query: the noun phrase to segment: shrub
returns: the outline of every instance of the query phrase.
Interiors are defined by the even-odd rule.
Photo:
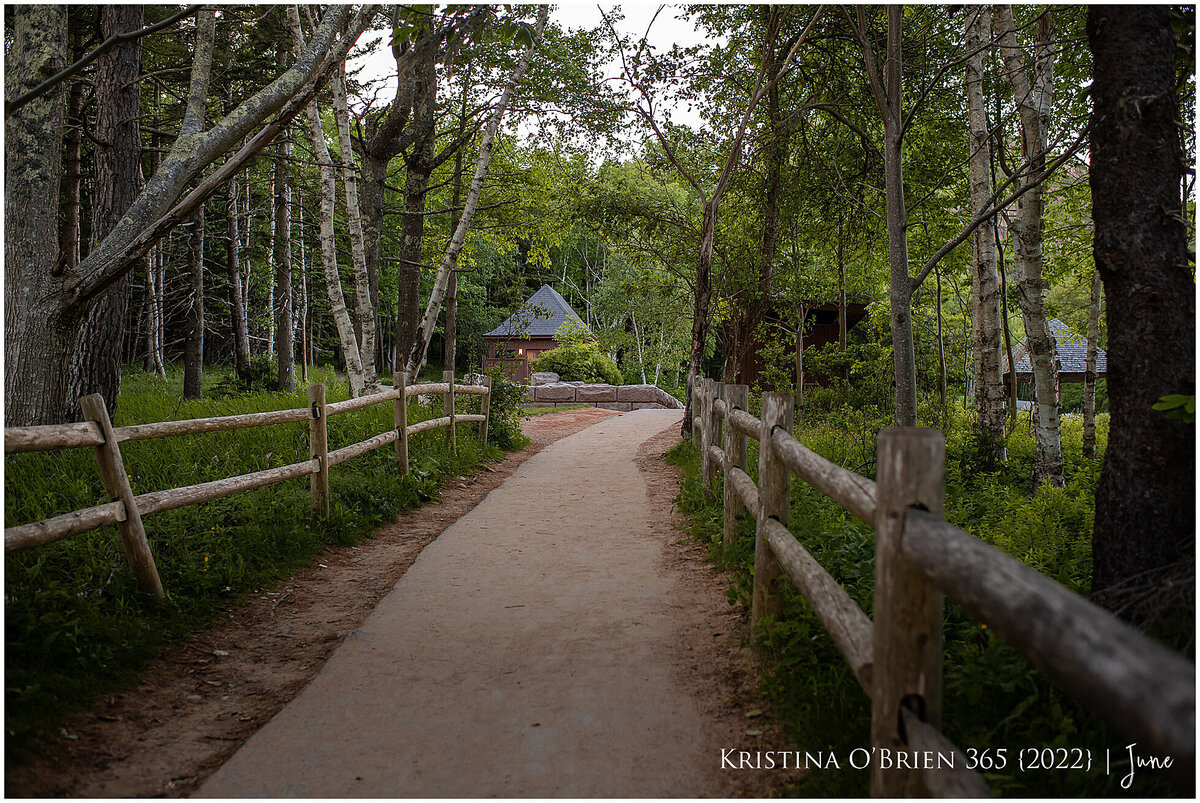
[[[558,374],[563,381],[600,382],[617,385],[622,384],[622,374],[614,361],[600,351],[597,343],[580,343],[576,345],[563,345],[542,354],[531,363],[531,371],[551,371]]]
[[[522,406],[526,403],[526,386],[510,381],[498,366],[486,372],[493,382],[489,412],[488,442],[508,451],[516,450],[524,447],[529,441],[522,433],[520,425],[520,415]]]

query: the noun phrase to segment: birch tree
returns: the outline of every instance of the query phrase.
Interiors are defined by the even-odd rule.
[[[1017,210],[1011,224],[1014,246],[1013,258],[1017,296],[1025,325],[1027,346],[1034,378],[1036,406],[1035,431],[1036,448],[1035,483],[1047,482],[1060,487],[1064,485],[1059,419],[1055,342],[1048,326],[1043,294],[1048,285],[1043,278],[1042,221],[1044,206],[1041,182],[1025,187],[1032,177],[1018,177],[1019,188],[1027,190],[1017,202]],[[1016,27],[1010,5],[999,5],[994,8],[997,39],[1004,65],[1003,77],[1012,89],[1020,120],[1023,151],[1031,173],[1039,172],[1045,167],[1051,106],[1053,101],[1053,65],[1052,22],[1048,9],[1036,21],[1034,63],[1028,66],[1016,38]]]
[[[994,218],[988,218],[973,233],[971,345],[974,360],[975,400],[978,424],[998,453],[1005,431],[1004,391],[1000,371],[1000,325],[999,282],[995,244],[996,226]],[[991,9],[987,6],[977,6],[966,9],[964,26],[965,78],[968,116],[969,182],[972,209],[986,209],[993,191],[988,121],[983,90],[984,58],[989,49],[991,26]]]
[[[479,150],[472,181],[468,189],[460,219],[441,262],[422,320],[414,336],[413,346],[405,364],[405,372],[409,382],[413,381],[426,359],[429,345],[443,301],[450,276],[454,270],[477,207],[493,146],[493,142],[505,115],[514,91],[527,69],[543,33],[548,15],[548,6],[540,6],[534,33],[510,75],[479,142]]]

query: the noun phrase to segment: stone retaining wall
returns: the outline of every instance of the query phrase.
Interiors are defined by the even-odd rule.
[[[575,382],[549,382],[531,385],[527,392],[527,398],[533,407],[561,407],[585,404],[604,409],[619,411],[627,411],[639,409],[684,409],[677,399],[654,385],[624,385],[620,386]]]

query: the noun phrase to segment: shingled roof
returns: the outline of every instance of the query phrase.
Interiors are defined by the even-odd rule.
[[[504,322],[483,337],[553,338],[562,324],[569,319],[576,321],[581,327],[586,326],[560,293],[548,284],[544,285]],[[531,314],[531,311],[540,307],[543,312],[539,315]]]
[[[1060,319],[1053,319],[1047,323],[1055,340],[1059,374],[1082,374],[1086,373],[1087,338],[1073,332]],[[1026,341],[1022,340],[1013,348],[1017,374],[1032,375],[1032,370]],[[1097,347],[1096,372],[1098,377],[1105,376],[1107,368],[1107,360],[1105,351]],[[1008,362],[1005,356],[1002,365],[1002,373],[1008,373]]]

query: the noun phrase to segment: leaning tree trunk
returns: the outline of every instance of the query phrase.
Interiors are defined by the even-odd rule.
[[[140,90],[138,80],[141,64],[141,38],[118,44],[98,58],[94,92],[97,110],[93,136],[95,164],[92,198],[91,243],[98,243],[114,229],[139,192],[141,176]],[[123,342],[131,288],[130,276],[126,274],[109,288],[90,309],[79,335],[72,364],[72,418],[81,418],[76,399],[88,394],[101,393],[111,416],[115,415],[120,387]],[[143,8],[139,5],[101,5],[99,12],[100,33],[103,38],[139,30],[143,23]]]
[[[717,205],[710,200],[704,204],[699,255],[694,289],[691,340],[686,376],[687,388],[686,400],[681,430],[681,438],[691,438],[693,433],[693,402],[696,382],[699,378],[704,349],[708,334],[712,290],[711,285],[711,264]]]
[[[994,217],[980,224],[973,234],[971,348],[974,359],[975,401],[978,426],[990,444],[988,451],[996,460],[1002,457],[1005,432],[1005,395],[1000,369],[1000,347],[1001,335],[999,279],[997,273],[996,226]],[[968,9],[965,25],[964,46],[966,53],[965,85],[968,110],[969,176],[971,207],[976,214],[988,206],[993,192],[988,122],[983,91],[983,67],[987,50],[986,39],[991,29],[991,9],[985,5]]]
[[[30,102],[5,120],[5,230],[4,234],[5,334],[5,426],[43,423],[61,417],[68,393],[67,367],[75,343],[78,321],[59,316],[53,299],[59,285],[46,256],[58,253],[58,212],[65,100],[64,84]],[[66,7],[51,5],[11,6],[12,40],[6,57],[5,96],[16,97],[67,66]],[[46,362],[59,370],[46,370]]]
[[[346,216],[355,280],[355,295],[357,319],[356,329],[359,333],[359,352],[363,365],[365,389],[373,390],[379,387],[374,361],[377,332],[375,309],[371,298],[369,277],[367,272],[361,215],[355,177],[353,152],[349,126],[349,116],[345,80],[345,66],[344,61],[335,72],[332,80],[334,101],[333,108],[338,132],[341,168],[346,204]]]
[[[1195,394],[1195,288],[1179,191],[1185,175],[1174,81],[1176,49],[1169,10],[1163,6],[1091,6],[1086,28],[1093,55],[1093,109],[1090,181],[1093,202],[1094,256],[1107,296],[1109,435],[1105,461],[1096,493],[1093,593],[1111,606],[1136,593],[1139,585],[1152,594],[1180,586],[1163,577],[1176,564],[1180,582],[1194,584],[1195,536],[1195,424],[1168,419],[1152,406],[1165,394]],[[1194,615],[1194,595],[1184,594],[1183,605]],[[1138,620],[1154,600],[1141,611],[1126,610],[1123,615]]]
[[[202,206],[194,217],[189,243],[188,270],[190,285],[186,318],[185,359],[183,394],[185,398],[197,399],[203,397],[204,311],[204,287],[203,272],[204,250],[204,210]]]
[[[1099,327],[1101,307],[1102,281],[1098,270],[1093,271],[1089,308],[1086,360],[1083,395],[1083,425],[1082,444],[1084,456],[1090,458],[1094,457],[1096,436],[1095,427],[1095,418]]]
[[[1032,181],[1034,185],[1020,197],[1012,224],[1017,296],[1024,320],[1028,350],[1033,373],[1037,408],[1035,423],[1035,484],[1048,483],[1060,487],[1064,485],[1059,419],[1058,387],[1054,339],[1048,327],[1043,294],[1048,285],[1043,278],[1042,221],[1044,206],[1041,183],[1036,178],[1045,168],[1049,119],[1053,97],[1053,70],[1052,25],[1049,10],[1037,19],[1035,38],[1035,62],[1032,70],[1028,69],[1017,43],[1011,5],[998,5],[996,9],[997,34],[1005,65],[1004,77],[1012,88],[1022,124],[1022,140],[1028,164],[1027,172],[1018,184],[1023,188]]]
[[[450,275],[454,270],[477,206],[490,159],[494,139],[506,112],[514,91],[528,68],[543,33],[548,15],[548,6],[540,6],[533,41],[524,51],[510,75],[481,139],[473,178],[468,190],[460,219],[445,253],[432,289],[423,318],[414,338],[414,345],[406,360],[405,371],[409,382],[413,381],[425,361],[435,325],[441,309]]]

